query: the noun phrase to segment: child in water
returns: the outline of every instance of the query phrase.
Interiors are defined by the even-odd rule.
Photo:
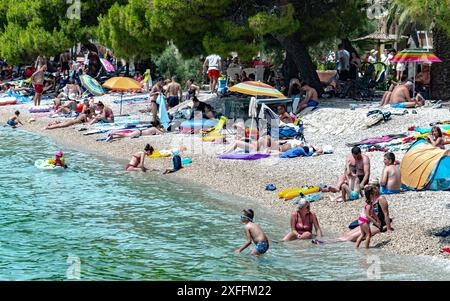
[[[8,119],[7,124],[8,125],[14,128],[16,128],[18,124],[23,125],[23,124],[19,119],[20,112],[19,111],[15,111],[15,114],[11,117]]]
[[[55,158],[51,159],[48,160],[48,163],[53,165],[62,167],[67,168],[67,165],[65,164],[65,160],[63,156],[63,152],[61,151],[57,151],[55,155]]]
[[[174,150],[172,151],[173,157],[173,168],[171,169],[166,169],[163,174],[173,173],[183,168],[182,163],[182,162],[181,158],[179,154],[179,150]]]
[[[360,248],[359,247],[361,243],[365,238],[365,247],[368,249],[370,245],[371,236],[371,232],[370,227],[371,222],[378,227],[382,224],[380,222],[377,216],[374,212],[372,202],[372,197],[374,194],[376,188],[373,186],[367,186],[364,190],[365,195],[366,199],[360,216],[358,219],[359,224],[361,233],[356,242],[356,248]]]
[[[236,251],[236,253],[241,253],[245,249],[251,245],[252,241],[256,244],[255,250],[252,250],[250,254],[259,256],[267,252],[269,248],[269,241],[266,235],[263,231],[259,225],[253,222],[254,217],[254,213],[252,209],[248,209],[242,211],[240,218],[241,218],[241,222],[245,224],[245,231],[247,242]]]

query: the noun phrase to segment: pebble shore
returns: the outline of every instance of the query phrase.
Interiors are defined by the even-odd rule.
[[[417,108],[417,115],[408,110],[409,114],[401,116],[393,115],[391,120],[370,128],[363,126],[368,110],[375,109],[376,104],[337,100],[326,100],[318,110],[303,117],[306,141],[316,147],[331,145],[334,150],[333,154],[307,158],[282,159],[275,157],[257,161],[238,161],[217,159],[215,155],[224,150],[225,145],[202,141],[198,136],[171,133],[159,136],[115,140],[111,143],[95,141],[106,134],[85,136],[74,127],[54,130],[43,130],[46,125],[56,119],[44,118],[36,118],[35,122],[29,123],[25,121],[32,117],[28,112],[29,105],[11,106],[0,107],[0,124],[4,124],[17,108],[21,113],[22,129],[48,136],[58,143],[78,150],[93,153],[123,162],[124,168],[133,153],[143,149],[147,142],[159,150],[186,147],[184,155],[192,158],[193,162],[181,171],[167,176],[195,182],[219,191],[246,198],[258,203],[261,208],[275,212],[289,224],[289,214],[295,209],[292,202],[279,200],[276,193],[282,189],[321,184],[334,185],[338,176],[343,173],[345,156],[351,151],[344,143],[391,134],[406,133],[408,128],[412,125],[426,127],[431,122],[450,119],[449,109]],[[403,255],[425,255],[450,258],[449,254],[440,254],[438,250],[450,246],[450,238],[438,238],[431,233],[450,226],[450,191],[409,192],[387,197],[395,231],[374,236],[372,245],[389,253]],[[329,199],[330,194],[325,194],[324,198],[312,204],[312,211],[316,213],[327,237],[333,237],[347,230],[347,226],[358,217],[362,203],[361,199],[353,202],[337,203]],[[371,178],[380,178],[383,166],[383,152],[370,152],[371,168]],[[161,159],[147,159],[146,164],[153,172],[158,173],[171,166],[171,157]],[[149,114],[137,113],[147,105],[143,102],[123,105],[123,113],[139,115],[142,121],[149,120]],[[278,187],[276,192],[265,191],[265,186],[270,183]],[[114,96],[106,95],[100,98],[106,103],[110,103]],[[394,153],[400,161],[405,151],[399,151]],[[112,104],[114,111],[118,113],[118,105]],[[356,109],[352,110],[349,104],[357,104]],[[388,110],[394,113],[398,113],[404,110]]]

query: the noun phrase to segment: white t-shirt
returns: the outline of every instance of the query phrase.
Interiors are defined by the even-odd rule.
[[[219,70],[219,64],[221,60],[221,57],[219,55],[213,54],[211,55],[209,55],[206,59],[208,62],[208,71],[211,70]]]
[[[339,50],[336,55],[338,63],[338,69],[339,71],[348,70],[346,71],[350,70],[350,54],[347,50],[343,49],[344,50]]]

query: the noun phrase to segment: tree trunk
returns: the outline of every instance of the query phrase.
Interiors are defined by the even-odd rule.
[[[313,63],[310,56],[308,48],[302,43],[300,38],[300,34],[298,32],[286,37],[278,34],[272,34],[278,40],[281,45],[291,57],[296,66],[299,71],[303,81],[307,82],[310,86],[316,89],[320,97],[324,91],[317,72],[316,67]]]
[[[436,63],[432,65],[431,72],[431,83],[430,81],[431,98],[435,100],[442,100],[449,101],[450,99],[450,35],[443,29],[436,26],[433,30],[433,45],[435,53],[442,61],[442,63]]]
[[[298,78],[299,76],[299,71],[292,56],[289,52],[286,52],[286,57],[283,63],[283,69],[282,67],[285,86],[285,87],[289,88],[291,78]]]

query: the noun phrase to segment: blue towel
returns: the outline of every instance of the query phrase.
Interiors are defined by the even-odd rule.
[[[299,147],[301,148],[294,148],[284,153],[279,156],[281,158],[293,158],[302,156],[307,157],[309,157],[313,155],[313,153],[312,152],[306,153],[304,149],[305,148]]]
[[[161,93],[158,97],[156,102],[159,104],[159,112],[158,116],[162,125],[163,125],[165,129],[168,129],[170,121],[166,106],[166,99],[164,95],[162,94]]]

